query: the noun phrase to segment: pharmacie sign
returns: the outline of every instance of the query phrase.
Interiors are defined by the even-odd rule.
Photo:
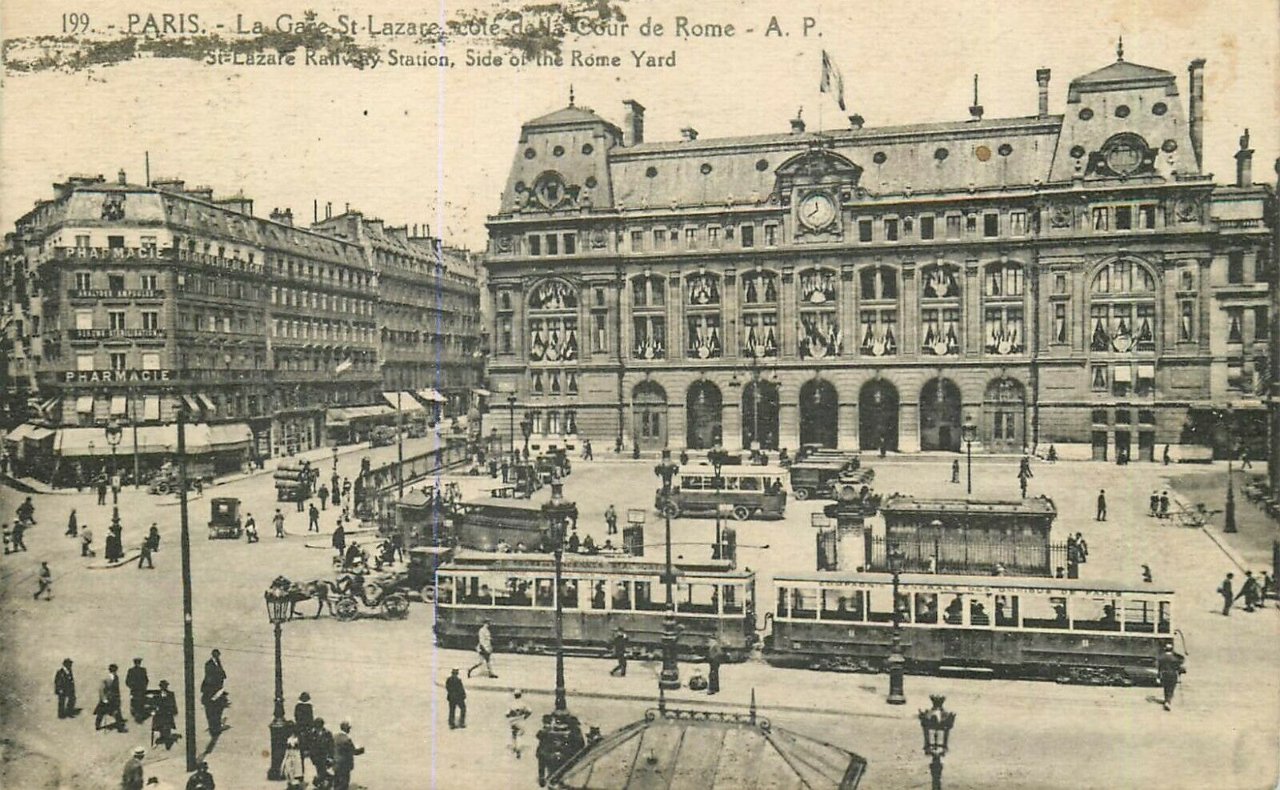
[[[65,371],[64,383],[71,384],[115,384],[167,382],[173,380],[173,371],[166,369],[146,370],[125,369],[117,370]]]

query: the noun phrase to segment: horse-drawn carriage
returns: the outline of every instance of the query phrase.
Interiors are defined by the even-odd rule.
[[[314,598],[317,602],[316,619],[327,606],[331,614],[341,621],[350,621],[371,610],[378,611],[387,619],[402,619],[407,616],[409,607],[408,597],[397,589],[395,574],[383,574],[367,582],[363,573],[344,573],[333,579],[320,579],[303,582],[294,582],[282,576],[273,580],[272,587],[285,590],[291,602],[290,618],[298,616],[295,605]]]

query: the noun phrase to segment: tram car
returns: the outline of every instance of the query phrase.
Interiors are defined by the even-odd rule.
[[[462,550],[438,569],[435,597],[436,639],[441,647],[471,649],[480,625],[489,620],[495,651],[524,653],[552,653],[555,644],[554,617],[555,606],[554,557],[549,554],[497,554]],[[660,656],[667,595],[662,577],[665,564],[633,557],[565,554],[563,560],[563,631],[567,653],[598,656],[611,654],[611,641],[618,627],[625,629],[635,656]],[[676,561],[675,615],[680,627],[678,646],[681,657],[701,659],[713,640],[718,640],[727,661],[745,661],[755,642],[754,572],[735,570],[729,561],[710,560],[701,562]]]
[[[1084,580],[918,574],[901,574],[898,603],[902,617],[901,638],[907,671],[925,674],[958,672],[1103,685],[1156,685],[1156,660],[1173,635],[1173,591]],[[840,572],[776,575],[776,599],[771,634],[765,638],[764,657],[770,665],[833,671],[882,671],[890,654],[893,630],[893,578],[885,574]]]

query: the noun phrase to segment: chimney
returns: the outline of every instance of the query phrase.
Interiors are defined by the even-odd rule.
[[[802,110],[797,112],[797,116],[790,121],[791,134],[799,134],[804,132],[806,127],[802,117]]]
[[[1041,68],[1036,71],[1036,78],[1039,90],[1038,116],[1041,118],[1047,117],[1049,113],[1049,87],[1051,72],[1050,68]]]
[[[979,102],[979,78],[976,73],[973,80],[974,86],[974,96],[973,103],[969,109],[972,121],[980,121],[984,112],[984,108]]]
[[[624,121],[623,144],[627,146],[637,145],[644,142],[644,119],[645,107],[633,99],[626,99],[623,103],[627,110]]]
[[[696,129],[692,127],[685,127],[681,129],[681,136],[683,141],[687,142],[691,142],[696,140],[698,136],[698,133]]]
[[[1206,61],[1202,58],[1198,58],[1191,61],[1189,65],[1190,106],[1189,133],[1198,170],[1202,167],[1202,156],[1204,117],[1204,68]]]
[[[118,172],[117,180],[119,185],[127,185],[126,172],[122,167]]]
[[[1237,163],[1237,170],[1236,187],[1252,187],[1252,158],[1254,151],[1249,148],[1250,138],[1249,130],[1246,128],[1239,140],[1240,147],[1235,156]]]
[[[277,208],[271,211],[269,218],[275,222],[291,226],[293,225],[293,217],[291,209],[287,208],[282,210]]]
[[[860,114],[849,115],[848,118],[851,129],[857,131],[863,128],[865,120]]]

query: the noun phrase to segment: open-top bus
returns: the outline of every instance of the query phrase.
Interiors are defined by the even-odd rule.
[[[787,479],[788,471],[778,467],[758,466],[723,466],[721,470],[718,484],[713,466],[706,464],[694,464],[681,467],[669,497],[658,488],[655,497],[655,506],[658,511],[673,518],[683,515],[715,515],[721,504],[726,505],[733,518],[742,521],[750,518],[767,519],[779,519],[784,516],[787,497],[783,481]]]
[[[1156,659],[1173,636],[1173,591],[1149,586],[1120,585],[1088,580],[901,574],[898,603],[902,619],[902,641],[907,670],[926,673],[962,671],[1101,684],[1156,683]],[[894,613],[892,577],[886,574],[841,572],[776,575],[776,600],[771,634],[765,639],[765,658],[770,664],[824,670],[881,671],[890,652]]]
[[[463,550],[438,569],[436,596],[436,639],[441,646],[473,648],[479,626],[488,619],[496,651],[546,653],[554,649],[554,557],[549,554],[488,553]],[[636,654],[658,656],[667,602],[663,563],[624,555],[565,555],[563,559],[563,619],[566,651],[577,654],[606,655],[616,628],[623,627]],[[675,562],[674,608],[681,630],[678,644],[681,655],[700,658],[714,639],[719,641],[727,661],[745,660],[755,640],[754,609],[754,572],[735,570],[728,561]]]

